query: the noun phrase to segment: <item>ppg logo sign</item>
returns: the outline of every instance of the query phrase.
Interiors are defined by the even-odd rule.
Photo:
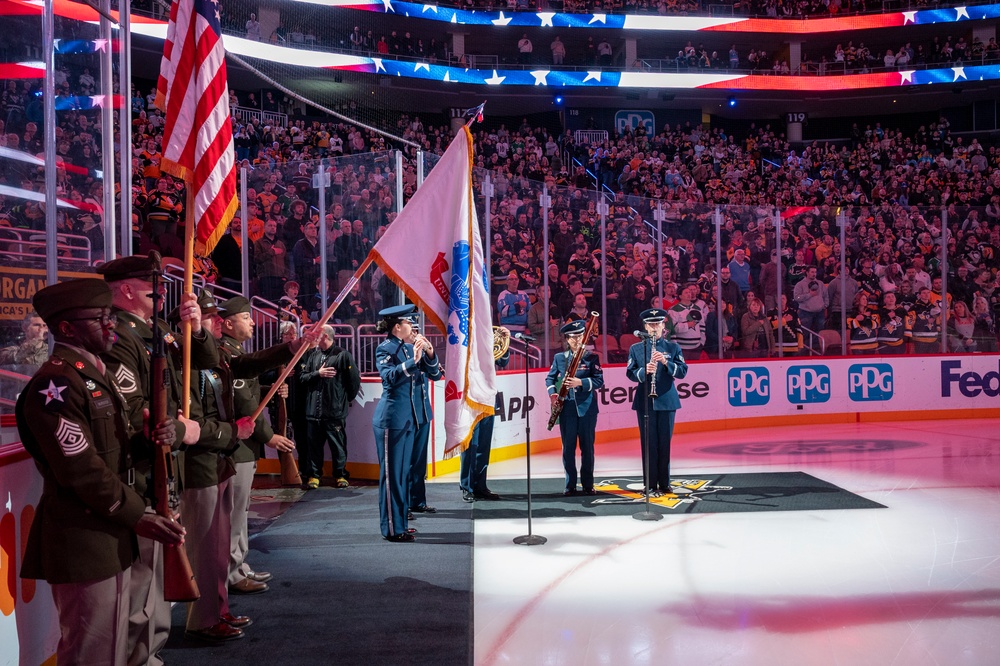
[[[796,366],[788,369],[787,376],[787,396],[790,403],[795,404],[820,403],[830,400],[830,372],[827,366]]]
[[[871,401],[887,401],[893,397],[893,371],[891,366],[887,364],[856,364],[850,366],[848,372],[848,392],[850,400],[858,402]]]
[[[631,132],[641,125],[644,126],[647,136],[652,136],[655,132],[655,119],[653,113],[648,110],[621,110],[616,113],[615,120],[616,131],[621,135],[626,128]]]
[[[730,405],[737,407],[744,406],[756,406],[768,404],[770,394],[770,380],[768,368],[763,367],[731,368],[728,373],[728,397]]]

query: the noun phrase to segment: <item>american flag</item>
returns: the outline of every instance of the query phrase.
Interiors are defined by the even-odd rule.
[[[222,39],[218,0],[173,0],[157,88],[156,104],[165,114],[161,170],[185,181],[194,194],[195,248],[202,255],[209,253],[226,230],[237,209],[235,157],[229,105],[225,51]]]

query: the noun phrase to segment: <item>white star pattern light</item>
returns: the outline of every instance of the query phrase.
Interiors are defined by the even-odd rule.
[[[606,24],[606,14],[593,14],[591,19],[588,23],[588,25],[598,22]]]
[[[959,7],[956,7],[956,21],[961,19],[963,16],[967,19],[971,18],[970,17],[967,10],[967,7],[963,6]]]
[[[547,26],[549,27],[553,27],[553,19],[556,13],[552,12],[545,12],[541,13],[537,13],[537,15],[540,20],[540,26],[543,27]]]
[[[414,69],[415,73],[421,69],[423,69],[428,72],[430,71],[429,69],[429,65],[428,63],[424,63],[420,62],[422,63],[416,63]]]
[[[510,17],[505,17],[504,12],[501,11],[499,16],[500,17],[491,21],[493,25],[500,26],[506,26],[511,22],[512,18]]]
[[[906,71],[900,71],[901,79],[901,83],[912,83],[912,75],[914,74],[914,70],[910,70]]]
[[[392,6],[392,0],[382,0],[383,6],[384,4],[384,9],[385,13],[391,12],[395,13],[395,9]]]
[[[484,80],[485,83],[489,85],[499,85],[505,80],[506,76],[498,76],[497,71],[493,69],[493,76]]]
[[[954,67],[952,68],[954,75],[953,83],[954,82],[961,78],[968,80],[966,75],[964,71],[964,67]]]
[[[436,15],[438,9],[437,6],[433,5],[425,5],[427,4],[423,5],[422,13],[429,11],[433,11]]]
[[[911,23],[915,23],[915,17],[916,11],[910,11],[906,12],[903,12],[904,20],[904,25]]]
[[[445,82],[451,82],[450,75],[448,71],[445,71],[444,77],[443,77],[442,81]]]
[[[534,85],[547,85],[546,77],[551,72],[541,70],[537,70],[529,72],[535,79]]]
[[[68,386],[58,386],[54,384],[54,381],[50,380],[48,388],[40,391],[38,393],[45,396],[46,400],[45,404],[47,405],[54,400],[61,402],[65,402],[61,395],[61,394]]]
[[[386,72],[386,69],[383,64],[382,59],[378,58],[373,58],[372,61],[375,65],[375,72],[377,73],[381,70],[382,72]]]
[[[601,78],[602,72],[600,71],[588,71],[586,77],[583,79],[583,83],[592,80],[599,82],[601,82]]]

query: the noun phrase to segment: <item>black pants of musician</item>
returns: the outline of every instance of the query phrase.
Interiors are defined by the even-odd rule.
[[[562,457],[566,479],[565,490],[574,492],[577,484],[576,451],[578,442],[581,455],[579,481],[584,490],[591,490],[594,485],[594,449],[597,413],[592,407],[583,417],[578,416],[575,403],[567,401],[560,415],[559,420],[562,445]]]
[[[643,412],[637,410],[638,422],[640,432],[643,463],[643,473],[645,485],[648,490],[658,490],[664,493],[670,492],[670,448],[675,419],[675,410],[651,410],[649,417],[649,432],[647,437],[645,418]],[[650,478],[646,478],[647,470]]]
[[[494,428],[494,415],[482,419],[475,427],[468,449],[461,454],[460,473],[460,486],[463,491],[474,493],[484,493],[489,491],[486,481]]]
[[[337,419],[306,419],[306,436],[302,450],[305,454],[304,459],[300,452],[301,473],[304,479],[313,478],[322,478],[324,455],[327,444],[331,451],[333,474],[334,479],[346,478],[347,445],[345,421]]]

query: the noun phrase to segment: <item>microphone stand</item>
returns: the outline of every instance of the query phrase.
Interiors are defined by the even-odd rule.
[[[532,534],[532,503],[531,480],[531,464],[530,411],[526,411],[526,453],[527,497],[527,517],[528,533],[514,538],[512,543],[529,546],[540,545],[547,543],[547,538],[543,536]],[[534,339],[521,333],[515,336],[524,343],[524,366],[525,388],[524,404],[527,405],[530,398],[529,383],[528,352],[528,343]]]
[[[653,408],[653,390],[657,368],[647,379],[648,381],[646,401],[646,409],[643,417],[644,423],[644,429],[642,446],[644,447],[644,511],[632,514],[633,519],[644,521],[657,521],[662,519],[662,514],[651,512],[650,507],[651,480],[650,461],[651,456],[649,419],[650,413]],[[651,361],[652,348],[656,345],[651,336],[646,338],[644,345],[646,352],[646,365]]]

